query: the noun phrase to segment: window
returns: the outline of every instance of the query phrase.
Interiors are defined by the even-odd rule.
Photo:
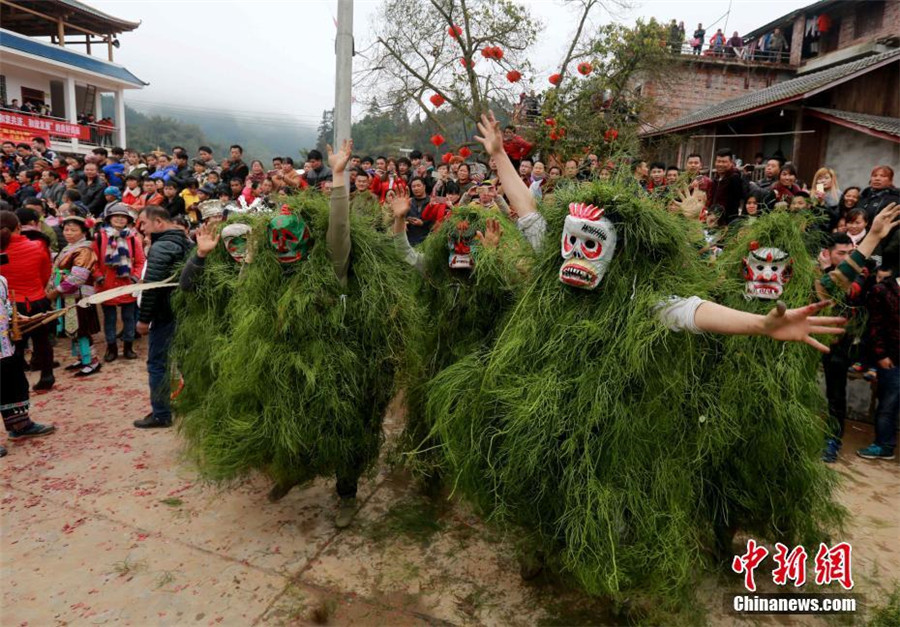
[[[885,0],[871,0],[856,4],[856,17],[854,33],[855,38],[859,38],[870,34],[876,32],[882,28],[883,18],[885,6]]]

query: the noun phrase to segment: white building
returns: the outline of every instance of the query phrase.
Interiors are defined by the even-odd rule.
[[[66,152],[87,153],[99,143],[126,146],[124,90],[143,88],[146,84],[125,68],[113,62],[114,50],[120,45],[115,35],[136,29],[139,24],[110,16],[75,0],[4,0],[0,5],[0,92],[0,139],[28,143],[34,135],[47,138],[52,149]],[[79,124],[88,120],[99,121],[102,94],[113,95],[115,105],[112,125]],[[41,115],[15,110],[26,103],[50,110]],[[104,58],[92,55],[91,51],[101,51]],[[86,52],[75,50],[72,46],[82,46]]]

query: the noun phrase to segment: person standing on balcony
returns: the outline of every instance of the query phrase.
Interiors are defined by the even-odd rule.
[[[768,43],[768,49],[772,62],[783,62],[787,60],[782,57],[787,53],[789,49],[788,43],[780,28],[775,28]]]
[[[701,53],[703,42],[705,37],[706,31],[703,27],[702,23],[699,23],[697,29],[694,31],[692,40],[691,45],[693,49],[693,54],[699,56]]]

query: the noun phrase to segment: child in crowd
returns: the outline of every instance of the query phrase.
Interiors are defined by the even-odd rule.
[[[130,174],[125,177],[125,188],[122,193],[122,202],[130,207],[139,203],[142,192],[140,185],[140,181],[139,177],[133,174]]]
[[[116,203],[105,210],[104,223],[95,236],[94,251],[97,261],[93,274],[96,291],[101,292],[139,282],[145,261],[141,239],[134,228],[135,215],[125,203]],[[137,355],[133,349],[136,319],[136,296],[124,295],[102,304],[105,338],[107,345],[104,361],[111,362],[118,358],[117,331],[117,309],[121,309],[123,349],[124,359],[136,359]]]
[[[52,302],[60,298],[63,302],[57,306],[72,304],[82,297],[93,294],[93,273],[98,260],[91,241],[87,237],[91,229],[84,217],[70,215],[63,219],[63,234],[67,244],[57,256],[54,262],[52,284],[47,287],[47,297]],[[91,346],[93,334],[100,331],[99,317],[95,306],[90,307],[74,307],[67,312],[64,319],[64,329],[67,335],[72,336],[72,355],[78,360],[65,369],[78,371],[75,376],[82,377],[92,375],[100,371],[101,362],[93,357]]]
[[[705,218],[704,239],[706,243],[700,252],[702,258],[714,261],[718,255],[722,252],[724,241],[728,231],[728,226],[719,227],[719,221],[724,211],[723,207],[719,205],[713,205],[707,211]]]

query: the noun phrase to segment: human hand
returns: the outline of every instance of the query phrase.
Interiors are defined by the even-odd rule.
[[[842,326],[846,324],[846,318],[840,317],[816,316],[815,314],[827,307],[833,305],[835,301],[825,300],[802,307],[788,310],[784,302],[778,301],[773,309],[764,317],[761,334],[780,341],[790,341],[803,342],[824,353],[830,352],[826,346],[812,337],[811,334],[821,334],[838,335],[844,333]]]
[[[885,357],[877,362],[878,367],[886,370],[894,368],[894,365],[890,357]]]
[[[900,205],[897,203],[891,203],[883,208],[874,219],[870,228],[869,233],[881,240],[898,224],[898,217],[900,217]]]
[[[705,206],[706,194],[699,190],[692,194],[687,190],[681,190],[678,195],[678,199],[672,200],[670,204],[670,208],[684,216],[686,218],[694,220],[698,219],[701,212]]]
[[[345,170],[346,165],[349,161],[351,156],[353,144],[352,139],[344,140],[339,150],[335,152],[330,145],[326,145],[326,149],[328,154],[328,162],[334,174],[342,174]]]
[[[502,227],[498,219],[486,219],[485,232],[476,231],[476,237],[481,244],[486,248],[495,248],[499,246],[501,236],[503,232]]]
[[[475,135],[474,139],[480,143],[489,155],[493,155],[503,153],[503,144],[502,133],[499,122],[495,117],[491,110],[486,114],[482,114],[481,121],[476,124],[480,135]]]
[[[207,223],[203,223],[196,232],[196,253],[198,258],[204,258],[214,250],[219,241],[220,237],[215,225]]]
[[[150,323],[140,321],[136,323],[136,332],[142,335],[148,334],[150,327]]]
[[[424,225],[424,223],[421,219],[417,218],[407,218],[407,222],[412,225],[420,227]]]
[[[409,191],[405,188],[398,188],[393,198],[390,202],[391,211],[393,216],[396,220],[403,220],[408,214],[410,207],[410,200]]]

